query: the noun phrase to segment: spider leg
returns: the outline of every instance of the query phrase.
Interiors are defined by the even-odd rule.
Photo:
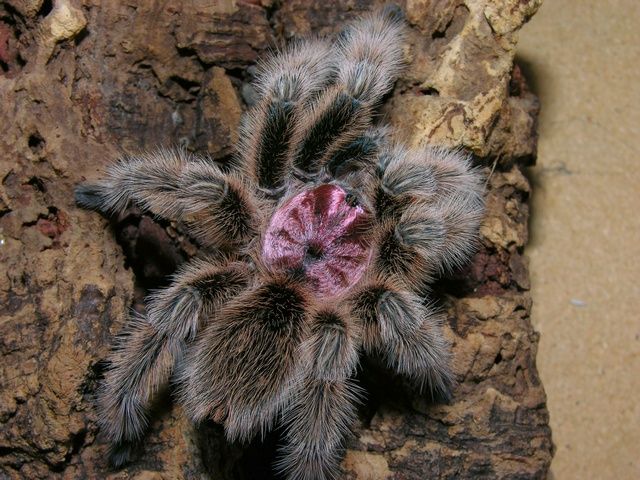
[[[479,172],[471,167],[469,159],[459,152],[435,149],[409,150],[396,145],[379,154],[375,177],[367,189],[367,196],[376,213],[381,233],[378,239],[378,255],[376,260],[379,272],[400,275],[410,287],[419,290],[437,274],[460,267],[469,259],[476,246],[477,233],[483,212],[483,188]]]
[[[405,21],[403,12],[399,7],[388,6],[365,16],[350,25],[341,32],[337,42],[340,54],[338,68],[338,83],[344,85],[347,92],[360,101],[370,104],[376,104],[390,91],[404,65],[403,60],[403,49],[405,34]]]
[[[437,212],[430,211],[424,204],[415,204],[405,211],[403,215],[396,221],[388,221],[381,223],[377,230],[376,247],[373,258],[375,269],[383,275],[400,277],[413,291],[422,291],[438,272],[439,263],[446,247],[445,243],[446,227],[443,220]]]
[[[359,390],[350,378],[356,367],[358,359],[358,347],[354,330],[355,325],[348,316],[329,308],[318,310],[312,320],[310,336],[303,346],[305,369],[289,406],[284,412],[283,417],[286,429],[285,443],[281,449],[281,457],[276,464],[276,468],[287,475],[289,479],[305,480],[337,478],[341,446],[356,417],[355,404],[359,397]]]
[[[241,161],[250,176],[254,178],[259,187],[268,190],[279,190],[289,169],[288,155],[294,136],[294,127],[307,108],[309,103],[329,81],[334,72],[334,55],[328,43],[320,40],[304,40],[293,44],[285,51],[271,58],[263,64],[256,83],[261,99],[257,106],[244,119],[240,132],[240,149]]]
[[[379,126],[370,128],[350,143],[343,148],[335,152],[326,165],[327,172],[335,179],[349,183],[353,183],[353,178],[358,179],[358,183],[354,186],[357,188],[365,187],[367,184],[364,179],[360,180],[359,177],[365,177],[374,173],[379,153],[385,143],[388,132],[388,128]]]
[[[79,185],[75,192],[77,204],[83,207],[109,213],[122,212],[131,201],[152,213],[168,218],[183,220],[194,235],[206,246],[217,246],[240,243],[248,238],[256,222],[257,212],[256,202],[247,185],[239,176],[222,172],[217,166],[203,159],[192,156],[183,150],[161,150],[157,152],[126,157],[108,168],[105,178],[96,182]]]
[[[260,222],[260,208],[250,186],[239,174],[222,172],[212,164],[204,161],[190,163],[182,174],[180,191],[182,212],[182,217],[190,231],[205,245],[219,246],[226,245],[237,245],[248,242],[252,237]]]
[[[396,9],[384,9],[356,22],[343,31],[336,43],[338,51],[335,84],[322,94],[310,110],[309,114],[296,128],[295,137],[297,141],[293,151],[293,164],[299,176],[314,175],[340,150],[356,140],[370,125],[372,110],[392,87],[402,67],[402,42],[404,34],[404,22]]]
[[[206,327],[190,349],[178,378],[180,399],[187,413],[197,422],[209,417],[217,421],[224,420],[226,435],[230,440],[246,441],[259,431],[262,435],[271,427],[289,396],[298,362],[297,352],[306,332],[306,321],[308,302],[307,294],[295,281],[287,277],[270,278],[247,290],[224,306],[214,320]]]
[[[376,280],[358,291],[351,299],[354,316],[361,322],[363,331],[363,348],[370,353],[378,352],[382,354],[388,365],[398,373],[408,376],[422,391],[428,389],[433,397],[449,400],[454,382],[454,376],[450,368],[451,358],[450,345],[443,334],[444,318],[430,305],[425,305],[416,295],[405,290],[392,280]]]
[[[115,464],[125,463],[129,451],[123,445],[140,440],[147,425],[147,410],[158,390],[167,384],[177,361],[181,360],[186,344],[192,341],[202,324],[220,305],[224,300],[236,294],[246,286],[248,274],[243,263],[236,262],[221,265],[200,260],[189,263],[176,277],[172,285],[152,295],[148,307],[148,317],[132,316],[110,358],[110,366],[97,396],[102,414],[100,421],[103,431],[114,446],[112,459]]]
[[[161,216],[174,217],[180,214],[180,205],[178,193],[180,186],[179,177],[188,159],[188,154],[182,150],[160,150],[154,153],[144,153],[133,156],[126,156],[116,163],[108,167],[105,178],[93,183],[86,183],[77,186],[75,192],[76,203],[85,208],[111,214],[122,212],[133,201],[143,208]]]
[[[478,232],[484,213],[484,185],[481,173],[472,167],[470,157],[458,151],[449,151],[441,149],[432,149],[427,151],[425,160],[433,172],[437,185],[437,197],[433,205],[439,212],[446,227],[446,243],[447,247],[442,256],[441,267],[444,271],[450,272],[464,265],[469,259],[476,249],[478,240]]]

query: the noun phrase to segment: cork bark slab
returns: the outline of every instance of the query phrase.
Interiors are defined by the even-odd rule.
[[[160,286],[176,266],[196,253],[198,247],[181,233],[180,225],[143,216],[135,208],[112,221],[74,207],[72,190],[76,182],[93,178],[122,151],[179,144],[226,162],[232,152],[240,116],[256,95],[249,84],[258,58],[287,39],[310,32],[330,33],[346,19],[370,7],[371,1],[255,1],[128,2],[13,0],[0,2],[0,431],[0,478],[266,479],[278,433],[245,447],[225,443],[220,426],[209,424],[195,431],[166,394],[138,459],[121,471],[108,468],[105,445],[99,438],[93,399],[112,337],[121,329],[130,306],[138,307],[146,289]],[[513,61],[519,28],[537,11],[539,0],[409,0],[403,4],[412,28],[406,54],[412,66],[398,83],[383,112],[405,140],[415,146],[424,142],[471,150],[487,171],[487,214],[481,232],[483,245],[468,269],[437,284],[438,297],[449,318],[447,333],[453,341],[459,384],[450,405],[432,404],[371,358],[364,360],[360,378],[368,393],[342,465],[348,479],[492,478],[545,478],[553,452],[544,392],[535,367],[537,338],[529,319],[531,305],[526,257],[529,185],[520,168],[535,161],[537,102]]]

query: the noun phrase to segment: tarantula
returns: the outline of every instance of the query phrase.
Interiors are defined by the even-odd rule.
[[[180,221],[209,254],[188,263],[175,274],[171,285],[149,295],[145,317],[133,317],[115,347],[99,393],[100,425],[113,445],[114,463],[126,461],[124,445],[140,440],[148,423],[148,409],[159,388],[172,381],[185,412],[196,422],[210,419],[223,423],[227,439],[245,441],[279,424],[285,426],[278,468],[292,480],[336,477],[343,440],[354,420],[359,389],[353,380],[360,352],[380,354],[393,370],[409,377],[436,396],[447,398],[453,383],[450,347],[442,332],[442,316],[424,296],[435,277],[462,265],[472,254],[483,209],[481,176],[461,152],[433,148],[409,149],[390,140],[390,128],[372,124],[372,118],[384,95],[390,91],[403,65],[404,20],[398,8],[384,8],[348,25],[336,39],[302,39],[263,63],[256,80],[260,99],[244,118],[236,158],[227,170],[208,158],[177,150],[129,156],[108,168],[104,179],[76,187],[77,204],[106,213],[120,212],[132,202],[154,214]]]

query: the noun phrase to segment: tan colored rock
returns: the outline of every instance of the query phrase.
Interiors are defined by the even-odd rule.
[[[411,36],[413,61],[410,69],[398,86],[398,93],[391,102],[390,117],[395,124],[401,127],[404,135],[414,144],[429,143],[452,147],[463,146],[479,156],[522,157],[533,155],[532,146],[528,140],[536,135],[532,121],[528,128],[516,133],[518,143],[511,141],[511,146],[526,150],[521,152],[501,152],[502,143],[510,142],[514,129],[502,136],[497,133],[515,126],[513,118],[522,115],[533,120],[538,105],[520,105],[511,101],[509,88],[519,27],[538,9],[539,1],[520,2],[475,0],[463,2],[432,2],[408,1],[407,6],[407,17],[416,27]],[[439,9],[434,16],[432,8]],[[494,141],[499,135],[502,142]]]
[[[262,6],[247,2],[242,3],[234,1],[211,2],[202,0],[184,4],[179,10],[180,15],[175,32],[177,48],[193,51],[203,63],[220,65],[226,68],[237,68],[257,60],[261,52],[272,45],[273,39],[266,12]]]
[[[506,173],[494,172],[489,179],[490,189],[487,196],[487,213],[480,230],[483,239],[493,245],[507,250],[524,247],[528,238],[527,228],[528,208],[521,200],[527,198],[530,191],[528,180],[516,166]]]
[[[61,42],[71,40],[86,28],[86,19],[82,11],[76,7],[68,0],[58,0],[45,18],[40,26],[38,41],[36,58],[35,63],[41,65],[48,62],[56,47]]]
[[[387,462],[383,456],[372,453],[352,450],[347,452],[343,464],[345,471],[352,475],[356,478],[364,480],[380,480],[392,478],[393,472],[389,470]]]
[[[57,0],[52,11],[47,18],[50,31],[53,40],[57,42],[63,40],[67,40],[72,38],[83,30],[86,25],[86,20],[81,10],[72,6],[69,2],[62,0]]]
[[[542,3],[542,0],[529,0],[527,1],[515,0],[500,2],[485,2],[484,13],[493,31],[500,35],[509,34],[519,29],[529,18],[535,14]]]

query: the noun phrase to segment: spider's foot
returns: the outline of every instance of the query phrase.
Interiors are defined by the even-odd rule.
[[[111,466],[118,469],[130,462],[136,455],[139,445],[135,443],[122,441],[111,445],[109,449],[108,459]]]
[[[93,184],[81,184],[75,187],[74,196],[76,205],[83,208],[100,212],[103,211],[104,198],[99,185]]]
[[[395,22],[401,22],[405,20],[405,13],[399,5],[395,3],[391,3],[384,6],[381,12],[382,16],[390,19]]]
[[[444,384],[436,387],[430,390],[431,399],[434,403],[450,405],[453,399],[453,390],[455,386],[455,382],[450,379]]]

